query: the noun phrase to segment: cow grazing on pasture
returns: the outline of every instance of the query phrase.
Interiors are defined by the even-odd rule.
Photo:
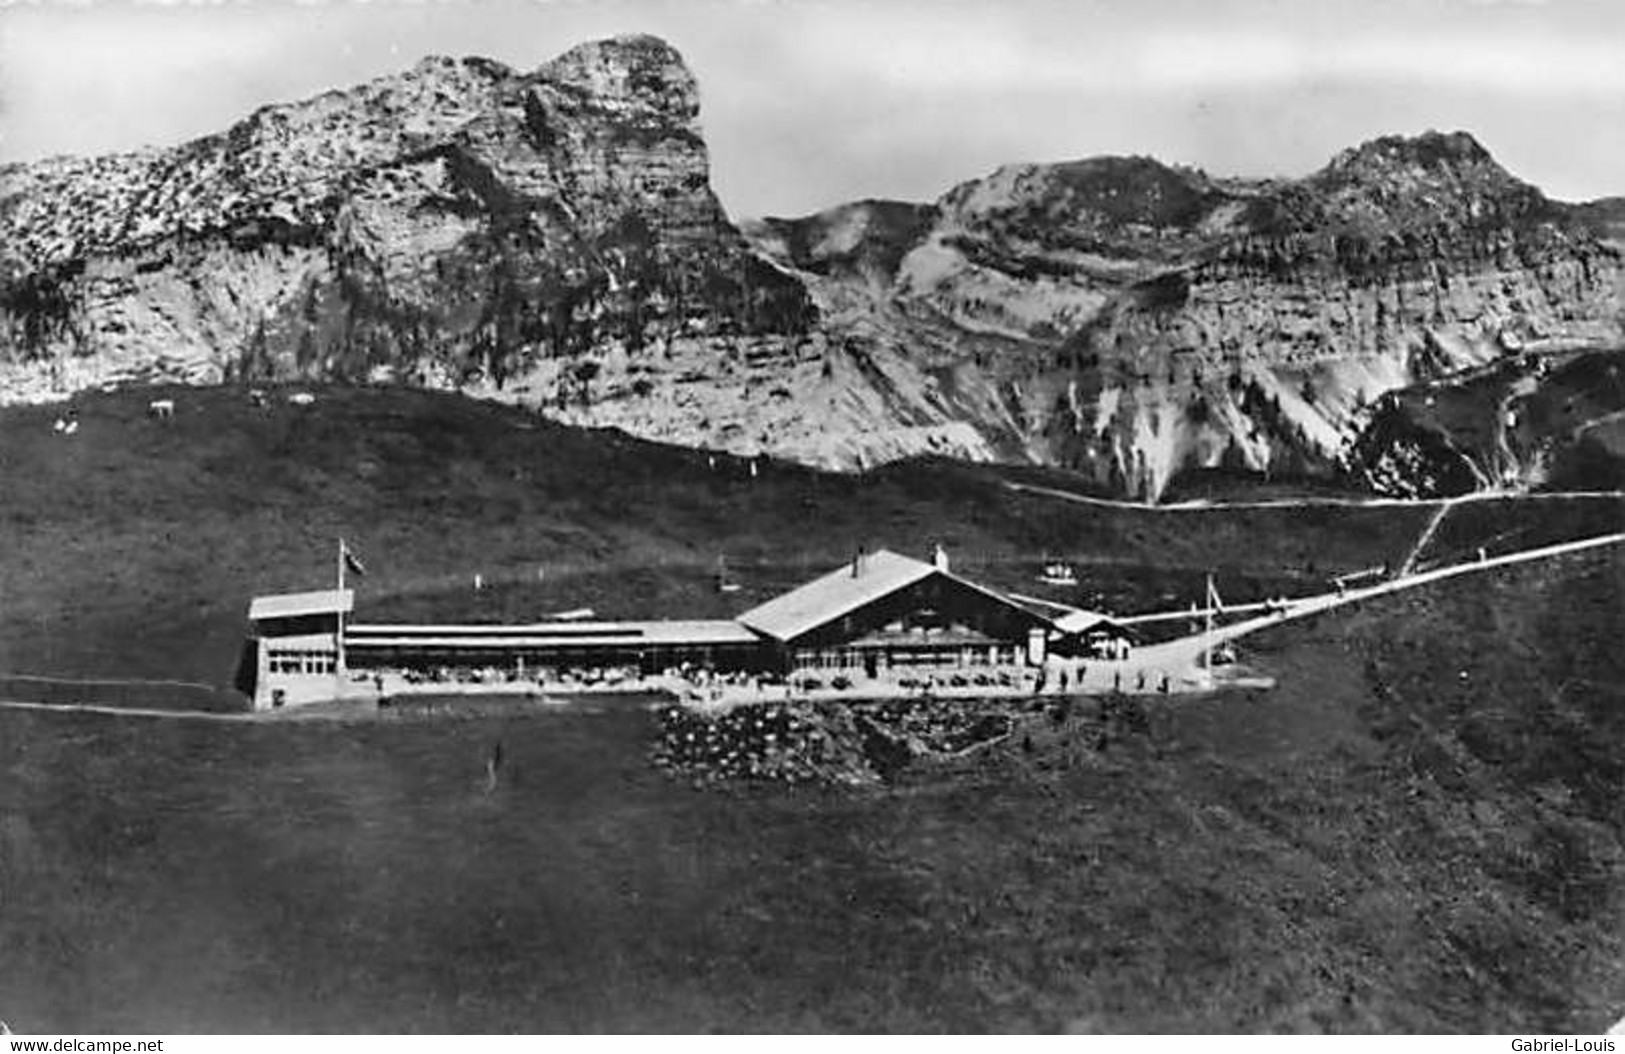
[[[165,420],[173,417],[176,403],[171,399],[160,399],[149,402],[148,414],[156,419]]]
[[[308,406],[313,405],[316,400],[313,394],[306,392],[296,392],[288,395],[288,402],[293,405],[298,406]]]

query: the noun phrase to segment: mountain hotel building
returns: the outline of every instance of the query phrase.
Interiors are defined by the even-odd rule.
[[[384,671],[450,669],[512,670],[520,676],[561,669],[632,669],[649,676],[685,664],[720,671],[787,675],[812,670],[843,673],[855,682],[900,670],[1043,665],[1050,645],[1065,640],[1056,623],[999,593],[953,573],[941,548],[929,562],[885,550],[859,555],[845,565],[728,620],[560,621],[515,625],[399,625],[350,622],[354,593],[338,590],[255,598],[237,684],[259,710],[335,699],[347,694],[346,685]]]

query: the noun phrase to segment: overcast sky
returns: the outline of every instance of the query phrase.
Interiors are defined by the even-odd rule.
[[[406,67],[425,54],[487,55],[521,68],[535,67],[580,40],[629,31],[657,32],[678,46],[698,75],[715,187],[733,215],[798,214],[859,197],[934,198],[950,186],[1009,162],[1135,152],[1232,175],[1303,174],[1342,148],[1378,134],[1464,128],[1473,132],[1513,172],[1568,200],[1625,193],[1625,6],[1614,0],[1030,0],[895,0],[267,0],[153,4],[44,2],[0,6],[0,161],[168,144],[224,128],[262,103],[294,99]]]

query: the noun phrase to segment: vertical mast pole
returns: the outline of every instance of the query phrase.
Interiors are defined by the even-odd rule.
[[[1210,572],[1207,577],[1206,618],[1204,657],[1204,668],[1211,676],[1212,654],[1212,642],[1215,592],[1212,575]]]
[[[339,609],[337,613],[336,658],[336,672],[341,678],[346,672],[346,661],[344,641],[345,617],[342,605],[345,586],[346,543],[342,537],[338,541],[336,568],[337,568],[337,585]]]

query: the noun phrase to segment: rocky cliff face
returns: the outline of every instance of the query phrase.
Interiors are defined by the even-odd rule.
[[[574,359],[609,345],[640,351],[653,340],[802,333],[815,317],[801,284],[758,258],[731,225],[710,189],[694,79],[672,48],[649,36],[586,44],[527,74],[481,59],[428,58],[405,73],[299,103],[265,107],[224,133],[168,149],[91,159],[60,159],[0,170],[0,393],[13,400],[128,379],[321,376],[503,386],[549,360]]]
[[[1133,286],[1076,335],[1068,350],[1088,358],[1097,392],[1122,391],[1111,421],[1082,413],[1051,431],[1062,453],[1126,479],[1129,489],[1155,495],[1182,466],[1227,461],[1255,469],[1341,467],[1369,476],[1369,465],[1348,460],[1372,403],[1389,390],[1470,370],[1511,352],[1559,341],[1608,343],[1619,335],[1622,271],[1619,251],[1601,243],[1533,188],[1509,177],[1468,135],[1379,140],[1342,155],[1313,177],[1250,202],[1241,229],[1176,268]]]
[[[120,381],[322,377],[446,386],[529,403],[567,422],[616,426],[653,438],[852,468],[922,453],[1067,465],[1119,492],[1155,499],[1182,470],[1207,466],[1346,476],[1392,490],[1433,486],[1386,437],[1413,433],[1375,421],[1382,396],[1519,356],[1618,345],[1625,260],[1617,201],[1563,206],[1509,175],[1467,134],[1380,139],[1348,151],[1305,180],[1232,180],[1136,157],[1006,167],[924,204],[865,200],[799,219],[767,219],[735,228],[710,190],[694,79],[673,49],[652,37],[626,37],[582,46],[528,73],[480,59],[429,59],[402,74],[255,113],[226,132],[170,149],[0,168],[0,401],[39,400]],[[1482,465],[1473,485],[1539,482],[1540,470],[1506,461]]]
[[[1381,395],[1472,370],[1507,356],[1616,345],[1621,334],[1622,253],[1609,236],[1606,202],[1584,209],[1557,204],[1507,173],[1469,135],[1431,133],[1414,139],[1383,138],[1344,152],[1321,171],[1298,181],[1225,180],[1139,158],[1101,158],[1061,165],[1009,167],[945,194],[907,251],[897,252],[897,227],[882,227],[883,258],[899,260],[888,284],[865,272],[869,321],[882,320],[880,344],[916,361],[943,349],[938,365],[956,378],[957,405],[1001,453],[1078,469],[1120,492],[1155,498],[1181,470],[1207,466],[1347,476],[1381,487],[1426,491],[1432,483],[1403,477],[1379,442],[1361,442]],[[828,267],[817,236],[759,240],[804,274],[835,325],[850,322],[861,291],[850,275]],[[1478,485],[1540,482],[1540,472],[1526,465],[1504,476],[1483,472]],[[833,232],[849,226],[840,210],[816,219]],[[865,259],[859,244],[841,249],[841,259]]]
[[[52,400],[92,386],[133,382],[329,378],[428,385],[523,402],[568,423],[617,426],[650,438],[850,468],[932,451],[991,459],[1000,453],[972,413],[943,402],[929,369],[910,358],[871,354],[862,327],[823,327],[802,276],[762,256],[729,221],[710,189],[694,77],[668,44],[640,35],[584,45],[527,74],[481,59],[428,58],[407,72],[298,103],[265,107],[224,133],[168,149],[90,159],[59,159],[0,170],[0,401]],[[894,261],[865,241],[850,264],[884,283]]]

